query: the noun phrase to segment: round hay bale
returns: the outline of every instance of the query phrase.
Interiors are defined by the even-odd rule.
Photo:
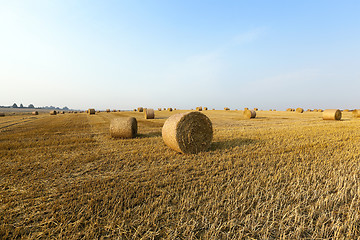
[[[0,117],[5,117],[5,113],[0,113]]]
[[[210,146],[213,137],[213,133],[212,124],[209,118],[205,115],[200,112],[194,112],[191,112],[175,114],[169,117],[164,124],[162,130],[162,137],[165,144],[174,150],[183,153],[197,153],[202,151],[206,151]]]
[[[360,109],[356,109],[352,111],[353,117],[356,118],[360,118]]]
[[[244,107],[244,111],[248,110],[250,109],[246,107],[245,109]]]
[[[258,108],[255,108],[252,110],[257,111],[258,111]]]
[[[296,112],[301,113],[305,112],[304,111],[304,109],[302,108],[298,108],[297,107]]]
[[[158,111],[161,111],[162,109],[163,108],[158,108]]]
[[[137,108],[138,112],[143,112],[143,107],[139,107]]]
[[[52,110],[51,112],[50,110],[50,115],[56,115],[58,113],[56,111]]]
[[[34,111],[33,110],[32,115],[38,115],[39,114],[38,111]]]
[[[226,107],[224,109],[225,111],[229,111],[231,109]]]
[[[106,112],[109,113],[110,113],[110,109],[106,109]]]
[[[166,109],[167,108],[163,108],[164,112]]]
[[[171,108],[166,109],[169,111],[173,111],[173,109]]]
[[[135,112],[138,110],[136,109],[132,110]]]
[[[338,109],[326,109],[323,113],[323,120],[341,120],[342,114],[340,110]]]
[[[204,111],[207,111],[209,109],[206,107],[204,107]]]
[[[196,111],[202,111],[202,107],[200,106],[201,107],[196,107]]]
[[[153,109],[147,109],[143,112],[145,112],[145,119],[154,119],[155,118],[155,114]]]
[[[65,111],[61,111],[60,114],[65,114]]]
[[[95,113],[95,109],[88,109],[88,113],[91,115],[94,115]]]
[[[112,112],[117,112],[116,108],[115,110],[114,108]]]
[[[118,118],[112,119],[112,120],[110,124],[110,133],[111,137],[118,138],[132,138],[136,136],[138,128],[137,127],[137,122],[136,118],[132,117],[124,117],[122,118]]]
[[[256,111],[252,110],[245,110],[243,113],[244,117],[248,119],[253,118],[257,117],[256,116]]]

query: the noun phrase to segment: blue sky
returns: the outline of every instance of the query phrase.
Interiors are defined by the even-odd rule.
[[[131,109],[138,106],[151,107],[174,107],[187,109],[202,106],[219,109],[225,107],[236,108],[251,107],[284,109],[290,107],[319,108],[359,108],[360,68],[360,1],[324,1],[318,0],[306,1],[213,1],[183,1],[130,0],[126,1],[44,0],[12,1],[0,0],[0,80],[1,86],[0,105],[23,104],[66,106],[83,109],[91,107],[98,109]]]

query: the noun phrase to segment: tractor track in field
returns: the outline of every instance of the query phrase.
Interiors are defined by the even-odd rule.
[[[1,122],[0,125],[0,131],[4,131],[3,130],[16,125],[32,122],[41,118],[33,117],[27,117],[29,118],[16,119],[4,122]]]

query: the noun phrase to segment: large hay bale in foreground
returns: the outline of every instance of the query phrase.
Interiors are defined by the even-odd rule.
[[[138,112],[143,112],[143,107],[139,107],[137,108]]]
[[[165,144],[174,150],[183,153],[197,153],[202,151],[206,151],[210,146],[213,137],[213,133],[212,124],[209,118],[205,115],[200,112],[189,112],[183,113],[175,114],[169,117],[164,124],[162,130],[162,137]]]
[[[341,120],[342,114],[340,110],[338,109],[326,109],[323,113],[323,120]]]
[[[90,115],[94,115],[95,113],[95,109],[91,108],[93,109],[88,109],[88,112]]]
[[[52,110],[51,112],[50,110],[50,115],[56,115],[58,113],[54,110]]]
[[[5,113],[0,113],[0,117],[5,117]]]
[[[147,109],[143,112],[145,112],[145,119],[154,119],[155,118],[155,114],[153,109]]]
[[[305,112],[304,111],[304,109],[302,108],[298,108],[297,107],[296,112],[301,113]]]
[[[38,115],[39,114],[38,111],[34,111],[33,110],[32,115]]]
[[[250,119],[251,118],[255,118],[256,116],[256,111],[252,110],[245,110],[243,114],[245,118]]]
[[[110,133],[111,137],[118,138],[132,138],[136,136],[137,132],[137,120],[133,117],[121,117],[123,118],[118,118],[112,119],[111,123],[110,124]]]
[[[353,117],[356,118],[360,118],[360,109],[356,109],[352,111]]]

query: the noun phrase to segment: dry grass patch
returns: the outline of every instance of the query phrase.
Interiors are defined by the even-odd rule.
[[[204,112],[213,122],[214,138],[209,151],[191,155],[180,154],[168,148],[163,142],[161,135],[162,125],[173,112],[163,111],[158,113],[157,119],[145,120],[139,112],[101,113],[91,116],[84,114],[64,114],[54,118],[46,114],[32,117],[30,121],[4,128],[0,135],[0,236],[4,239],[189,239],[353,239],[359,238],[360,224],[358,190],[360,186],[359,167],[360,145],[359,119],[351,119],[351,113],[344,113],[342,121],[322,121],[321,113],[258,112],[256,120],[238,120],[238,112],[208,111]],[[139,135],[132,139],[114,139],[109,136],[109,123],[115,117],[134,117],[138,119]],[[8,116],[0,119],[0,124],[9,124]],[[16,121],[24,121],[22,116],[10,116]]]

